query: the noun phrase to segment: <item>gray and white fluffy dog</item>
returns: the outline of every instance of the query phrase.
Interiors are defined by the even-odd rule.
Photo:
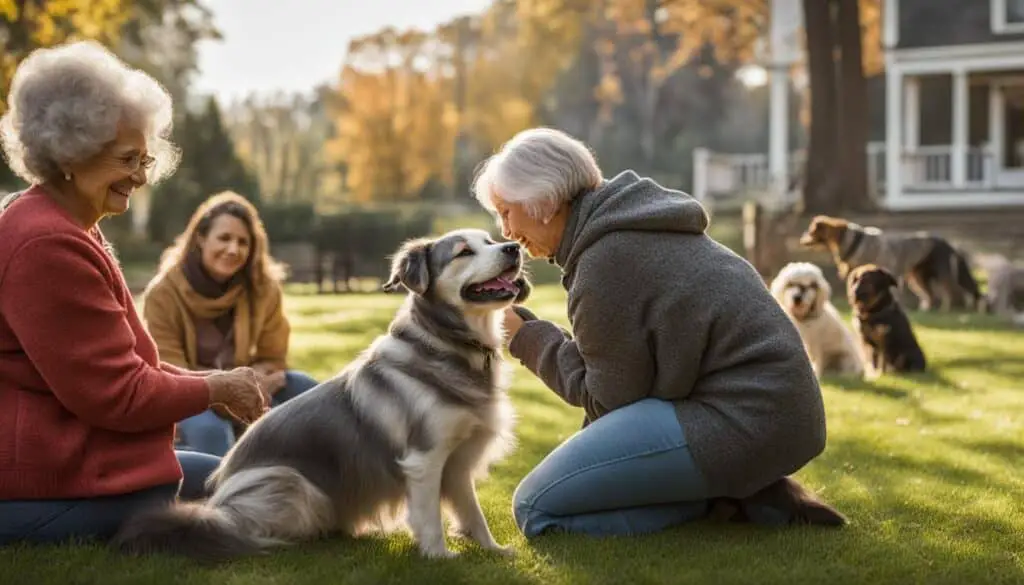
[[[354,535],[374,529],[400,525],[402,510],[420,552],[427,557],[452,557],[443,529],[442,504],[446,502],[456,521],[455,530],[491,550],[510,552],[495,542],[477,499],[475,481],[513,445],[514,412],[505,390],[508,373],[502,357],[503,308],[525,300],[532,289],[523,274],[523,256],[517,243],[497,243],[483,230],[457,230],[436,238],[406,242],[392,259],[390,279],[384,290],[407,289],[408,295],[386,332],[332,379],[268,412],[250,427],[225,457],[210,480],[211,497],[200,503],[179,503],[141,513],[127,521],[113,541],[126,553],[168,552],[205,560],[221,560],[332,534]]]

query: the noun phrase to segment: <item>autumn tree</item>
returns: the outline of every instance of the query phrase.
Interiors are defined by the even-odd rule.
[[[378,33],[353,40],[350,45],[340,82],[336,113],[334,138],[327,144],[333,160],[344,160],[347,168],[346,185],[357,201],[384,200],[396,201],[418,194],[434,180],[445,182],[451,177],[455,122],[448,78],[441,63],[444,50],[437,37],[420,31],[399,31],[389,28]]]
[[[638,142],[643,162],[649,167],[655,164],[658,130],[663,93],[672,76],[693,59],[704,47],[713,46],[717,60],[733,61],[749,57],[755,42],[764,29],[766,18],[765,2],[752,0],[603,0],[595,5],[602,9],[594,16],[593,25],[597,31],[597,50],[603,61],[603,77],[596,90],[605,104],[603,121],[607,121],[607,103],[629,105],[635,110],[638,123]]]
[[[0,113],[6,109],[6,98],[11,78],[18,64],[34,49],[58,44],[72,37],[93,40],[109,45],[117,41],[130,12],[127,0],[0,0],[0,94],[4,99],[0,104]]]

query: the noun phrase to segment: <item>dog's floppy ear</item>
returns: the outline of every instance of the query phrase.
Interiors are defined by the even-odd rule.
[[[883,269],[879,269],[884,278],[885,283],[891,288],[900,286],[898,282],[890,271]]]
[[[390,276],[383,286],[384,292],[394,292],[401,286],[416,294],[423,295],[430,286],[429,255],[432,241],[427,239],[417,239],[409,241],[402,245],[392,259]]]
[[[818,297],[816,300],[820,306],[824,306],[825,303],[831,299],[833,292],[831,284],[826,278],[822,277],[818,279]]]
[[[813,218],[805,230],[801,235],[799,239],[799,244],[806,246],[814,245],[817,241],[818,233],[825,216],[818,215]]]

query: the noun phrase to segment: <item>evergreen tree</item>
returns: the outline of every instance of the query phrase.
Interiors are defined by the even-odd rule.
[[[150,237],[157,242],[168,243],[183,230],[193,212],[205,199],[218,192],[226,190],[236,191],[258,206],[260,202],[259,184],[254,175],[236,154],[233,142],[223,125],[220,109],[215,99],[210,97],[201,112],[186,112],[177,128],[175,139],[182,152],[181,164],[174,174],[154,189],[149,225]]]

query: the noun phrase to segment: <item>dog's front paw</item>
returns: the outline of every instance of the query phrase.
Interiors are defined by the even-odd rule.
[[[443,545],[439,547],[421,547],[420,552],[423,557],[431,559],[452,559],[458,556],[458,552],[449,549]]]
[[[488,546],[484,546],[483,548],[490,551],[497,553],[502,556],[508,557],[512,557],[516,554],[514,549],[510,546],[502,546],[495,543]]]

